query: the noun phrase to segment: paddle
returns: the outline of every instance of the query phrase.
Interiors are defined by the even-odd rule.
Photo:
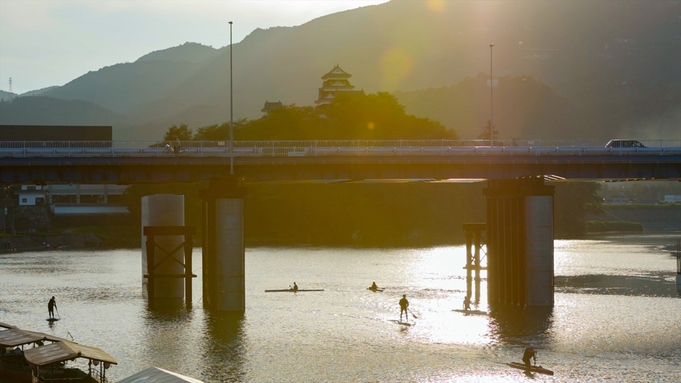
[[[418,319],[418,317],[410,310],[408,310],[409,312],[413,317],[413,318]]]
[[[58,319],[60,319],[60,315],[59,312],[58,307],[55,306],[56,311],[57,309]]]

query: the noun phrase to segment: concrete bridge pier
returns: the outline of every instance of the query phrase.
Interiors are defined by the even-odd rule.
[[[142,254],[143,292],[150,300],[151,307],[156,304],[166,307],[182,306],[185,290],[185,284],[181,277],[177,277],[185,274],[185,250],[183,246],[185,235],[159,235],[152,238],[152,247],[149,246],[149,238],[143,230],[147,227],[160,227],[177,226],[182,227],[184,223],[184,195],[159,194],[142,197],[141,205],[142,241]],[[156,275],[158,278],[149,278],[148,275]],[[154,264],[148,264],[150,258]]]
[[[219,312],[245,312],[245,256],[244,233],[244,200],[247,189],[238,187],[238,181],[236,177],[232,176],[227,178],[211,180],[209,187],[200,192],[202,200],[203,254],[203,297],[204,307],[209,310]]]
[[[488,289],[488,299],[490,303],[500,303],[520,306],[549,307],[554,306],[553,202],[554,188],[544,184],[543,178],[526,178],[528,179],[488,180],[488,186],[484,191],[487,201]]]

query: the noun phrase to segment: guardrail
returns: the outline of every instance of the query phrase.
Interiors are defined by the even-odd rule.
[[[681,140],[640,140],[647,147],[639,148],[604,148],[601,141],[585,140],[566,141],[550,140],[494,140],[494,146],[489,146],[488,140],[303,140],[299,141],[233,141],[233,157],[240,157],[373,156],[451,156],[462,155],[547,156],[555,155],[568,156],[600,155],[609,156],[666,155],[681,154]],[[15,157],[166,157],[180,156],[201,157],[230,157],[229,141],[181,141],[179,148],[175,142],[155,141],[5,141],[0,143],[0,158]]]

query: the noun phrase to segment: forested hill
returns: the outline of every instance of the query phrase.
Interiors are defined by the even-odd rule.
[[[553,108],[563,95],[579,109],[592,124],[573,133],[606,137],[625,133],[660,137],[674,131],[681,120],[679,93],[681,86],[681,32],[679,28],[681,1],[588,1],[556,0],[426,1],[394,0],[387,3],[324,16],[299,26],[255,30],[233,48],[234,118],[259,118],[265,101],[275,101],[302,106],[314,105],[323,75],[337,64],[352,75],[352,84],[370,94],[380,91],[403,92],[455,86],[468,77],[476,78],[480,72],[488,75],[493,61],[495,78],[527,76],[550,87],[548,108]],[[201,116],[183,111],[211,109],[217,124],[230,120],[230,48],[214,49],[193,44],[153,53],[133,63],[117,64],[88,73],[44,95],[70,100],[85,100],[132,117],[137,125],[157,129],[151,121],[162,121],[181,115],[186,120],[173,122],[195,127]],[[535,133],[539,123],[544,125],[540,132],[548,136],[574,131],[564,126],[564,107],[559,107],[559,114],[551,120],[552,111],[533,111],[534,117],[517,116],[512,118],[530,121],[531,127],[518,128],[518,134]],[[481,115],[488,114],[488,104],[481,97],[470,105]],[[499,120],[501,139],[516,131],[501,129],[502,123],[512,124]],[[146,131],[137,128],[129,134],[146,135]]]

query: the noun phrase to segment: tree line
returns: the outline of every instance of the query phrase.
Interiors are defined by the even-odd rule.
[[[328,245],[399,246],[463,243],[464,239],[463,223],[485,222],[484,183],[394,183],[390,184],[352,183],[253,183],[242,183],[247,189],[245,204],[245,235],[247,243],[278,243]],[[315,107],[284,106],[273,110],[260,119],[235,121],[234,140],[404,139],[457,139],[457,134],[435,121],[408,115],[392,94],[385,93],[365,94],[339,95],[330,105]],[[589,209],[600,201],[596,196],[598,185],[590,183],[565,183],[556,185],[555,208],[555,222],[557,235],[575,237],[585,232],[584,216]],[[141,197],[160,193],[185,195],[186,223],[200,229],[201,215],[200,190],[208,187],[207,181],[188,184],[134,185],[127,190],[126,200],[133,217],[139,217]],[[229,138],[230,123],[197,128],[196,133],[186,125],[171,125],[164,136],[164,140],[225,140]]]

